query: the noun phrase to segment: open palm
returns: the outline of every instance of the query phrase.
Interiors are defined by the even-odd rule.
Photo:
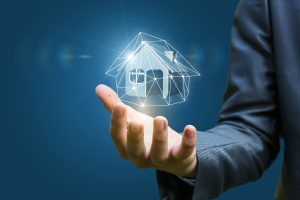
[[[172,173],[178,176],[191,177],[195,177],[197,163],[195,147],[196,137],[196,130],[193,126],[189,125],[185,127],[183,135],[181,135],[169,127],[167,119],[160,116],[153,118],[152,117],[137,111],[127,105],[123,104],[119,99],[116,93],[110,88],[104,85],[99,85],[96,89],[96,93],[103,103],[106,108],[112,113],[111,116],[110,133],[113,141],[120,156],[124,159],[128,159],[135,165],[140,168],[146,168],[150,167]]]

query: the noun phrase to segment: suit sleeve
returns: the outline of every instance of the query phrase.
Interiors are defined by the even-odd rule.
[[[228,86],[224,97],[224,101],[217,126],[205,132],[198,133],[196,146],[197,150],[198,166],[196,180],[195,184],[191,184],[173,175],[161,171],[157,171],[157,177],[161,199],[210,199],[215,198],[225,191],[231,188],[248,182],[257,180],[260,177],[277,155],[279,147],[279,129],[276,84],[276,67],[273,61],[272,36],[268,0],[244,0],[239,3],[235,16],[232,29],[229,70],[229,77]]]

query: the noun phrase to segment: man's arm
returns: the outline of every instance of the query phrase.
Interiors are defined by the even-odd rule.
[[[182,199],[184,192],[193,190],[193,195],[188,195],[183,199],[210,199],[215,198],[220,194],[228,189],[259,178],[276,156],[279,148],[279,139],[278,114],[275,73],[276,73],[276,67],[273,61],[272,37],[269,10],[268,0],[245,0],[240,2],[236,14],[232,30],[229,82],[218,124],[215,128],[197,135],[197,144],[198,170],[195,185],[185,182],[173,175],[161,171],[157,171],[157,178],[162,199]]]

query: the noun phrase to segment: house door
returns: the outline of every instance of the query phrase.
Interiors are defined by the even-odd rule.
[[[146,74],[146,95],[148,96],[158,94],[162,95],[163,89],[163,74],[162,70],[158,70],[160,69],[156,70],[148,70]]]

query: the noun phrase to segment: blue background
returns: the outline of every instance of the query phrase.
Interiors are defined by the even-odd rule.
[[[14,1],[1,3],[1,92],[1,156],[0,199],[154,199],[158,199],[158,192],[155,180],[155,171],[150,169],[146,170],[138,170],[127,161],[120,160],[109,137],[108,129],[110,116],[95,96],[94,89],[97,84],[104,83],[114,87],[114,80],[104,74],[106,70],[134,36],[141,31],[165,39],[182,53],[201,73],[202,77],[192,79],[190,95],[186,103],[168,107],[142,110],[152,115],[165,115],[175,130],[181,131],[186,124],[194,124],[200,131],[213,127],[216,123],[226,83],[230,31],[237,0],[227,1],[208,0],[204,1],[123,1],[119,0],[101,1],[70,1]],[[282,155],[280,155],[272,166],[258,182],[249,184],[230,190],[222,195],[219,199],[272,199],[277,181]]]

